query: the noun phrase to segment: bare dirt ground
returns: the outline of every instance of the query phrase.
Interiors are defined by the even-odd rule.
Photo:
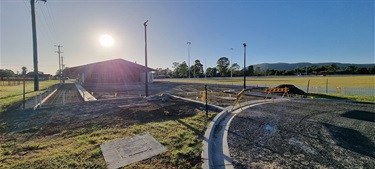
[[[204,90],[204,84],[193,84],[173,83],[159,82],[155,82],[149,85],[149,95],[158,95],[164,93],[175,95],[199,101],[202,101],[202,94]],[[123,98],[135,96],[144,96],[144,85],[139,85],[133,86],[119,86],[115,87],[103,86],[97,86],[87,85],[83,86],[86,90],[93,94],[96,99]],[[224,107],[230,106],[234,104],[236,98],[236,94],[242,90],[242,86],[210,85],[209,83],[208,88],[208,103],[219,106]],[[264,99],[264,97],[251,95],[254,92],[259,93],[263,93],[264,88],[258,88],[245,92],[250,95],[244,95],[241,100],[242,101]]]
[[[287,103],[280,103],[259,105],[246,110],[236,116],[233,120],[229,129],[228,140],[231,155],[235,168],[330,168],[373,168],[375,164],[375,104],[346,103],[342,102],[302,101],[294,101]]]
[[[64,130],[71,131],[81,128],[100,127],[98,128],[119,127],[123,128],[135,124],[141,124],[153,121],[161,121],[195,115],[197,110],[202,110],[203,106],[198,104],[185,101],[178,99],[171,99],[165,102],[160,101],[148,101],[143,98],[129,98],[127,99],[106,100],[78,103],[70,103],[63,106],[52,106],[44,107],[35,111],[29,110],[17,110],[0,114],[0,121],[3,125],[0,129],[0,134],[23,134],[28,140],[30,136],[45,136],[54,134]]]

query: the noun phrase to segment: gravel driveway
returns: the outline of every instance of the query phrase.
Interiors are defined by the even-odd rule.
[[[366,104],[356,103],[312,101],[298,101],[259,105],[246,110],[237,115],[231,123],[228,134],[228,141],[230,152],[235,168],[373,168],[375,165],[375,104]]]

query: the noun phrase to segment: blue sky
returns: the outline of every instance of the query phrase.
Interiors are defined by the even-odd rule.
[[[214,67],[218,58],[224,56],[243,66],[243,43],[247,42],[247,61],[246,65],[283,62],[291,63],[302,62],[313,62],[375,63],[374,48],[374,25],[375,5],[373,0],[333,0],[321,0],[251,1],[182,1],[172,0],[166,1],[84,0],[49,0],[45,3],[40,1],[36,2],[39,70],[48,73],[55,73],[58,68],[58,57],[55,45],[61,44],[65,63],[67,67],[71,67],[94,62],[117,58],[121,58],[144,65],[144,21],[149,20],[147,29],[148,39],[148,65],[153,68],[172,68],[172,62],[182,62],[188,60],[187,41],[191,42],[191,64],[197,58],[204,64],[206,59],[206,67]],[[26,66],[29,71],[33,71],[32,54],[32,43],[30,5],[29,0],[1,0],[1,43],[0,68],[20,71],[22,66]],[[101,34],[110,34],[114,39],[114,45],[109,48],[101,46],[98,40]]]

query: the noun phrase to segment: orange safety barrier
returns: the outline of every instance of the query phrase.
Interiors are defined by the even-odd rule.
[[[290,98],[288,94],[289,90],[290,89],[286,87],[284,88],[271,88],[265,89],[265,91],[267,94],[265,98],[266,100],[269,94],[270,95],[271,95],[272,100],[273,98],[272,92],[273,93],[283,93],[282,98],[286,95],[289,97],[287,98]]]

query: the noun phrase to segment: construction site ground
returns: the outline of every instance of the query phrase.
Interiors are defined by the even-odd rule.
[[[234,163],[237,168],[256,167],[292,167],[324,167],[343,168],[339,164],[346,154],[350,157],[349,161],[360,160],[359,166],[367,167],[374,159],[374,126],[373,115],[374,105],[363,105],[370,108],[361,108],[362,104],[351,103],[347,106],[333,102],[322,102],[308,101],[308,104],[295,101],[286,103],[265,104],[255,114],[252,108],[241,113],[233,119],[228,138],[231,154],[234,159]],[[16,110],[0,113],[0,143],[2,150],[0,161],[3,164],[11,165],[13,160],[31,160],[24,157],[36,158],[34,156],[48,148],[40,146],[34,147],[19,147],[11,151],[11,148],[26,142],[37,142],[42,139],[51,140],[67,138],[80,133],[76,131],[115,128],[121,129],[136,125],[145,125],[151,122],[159,122],[171,120],[179,120],[183,118],[193,116],[204,109],[203,105],[178,99],[158,97],[163,93],[174,95],[201,101],[204,84],[190,84],[157,82],[149,85],[149,95],[157,96],[155,100],[144,99],[144,85],[136,85],[129,87],[87,86],[83,85],[87,91],[93,94],[97,101],[83,102],[79,95],[65,98],[65,104],[54,103],[36,110]],[[208,85],[208,103],[224,107],[234,105],[236,94],[242,90],[242,86],[230,86]],[[263,100],[265,95],[262,88],[252,88],[240,100]],[[357,117],[355,111],[346,115],[351,116],[356,116],[351,118],[341,115],[351,111],[357,110],[366,114],[370,120],[364,120]],[[101,165],[105,164],[99,150],[99,159],[95,154],[93,163]],[[188,163],[201,163],[200,159],[190,159]],[[331,158],[334,164],[330,166],[324,157]],[[78,93],[67,85],[67,90]],[[319,153],[330,154],[320,158]],[[89,159],[82,159],[82,163],[93,160]],[[203,135],[204,131],[196,131],[199,135]],[[194,130],[194,126],[183,124]],[[103,168],[103,166],[92,166],[88,167]],[[358,142],[354,139],[359,139],[360,143],[358,148]],[[57,97],[62,96],[61,94],[56,94]],[[54,98],[58,101],[62,98]],[[92,144],[99,146],[97,142]],[[165,167],[163,163],[159,167]],[[147,161],[152,164],[153,160]],[[267,127],[268,123],[272,128]]]
[[[318,101],[303,101],[281,102],[270,104],[265,104],[252,107],[235,116],[231,123],[228,133],[228,142],[231,156],[233,159],[233,164],[237,169],[248,168],[359,168],[373,168],[375,164],[375,104],[351,103],[346,102]]]

